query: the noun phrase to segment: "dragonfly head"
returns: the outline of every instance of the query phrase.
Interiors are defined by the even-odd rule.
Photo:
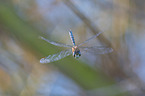
[[[81,55],[81,53],[78,47],[77,46],[73,46],[75,47],[72,47],[73,56],[76,58],[79,58]]]

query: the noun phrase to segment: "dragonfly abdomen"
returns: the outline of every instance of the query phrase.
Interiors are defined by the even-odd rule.
[[[69,34],[72,42],[75,47],[75,42],[74,37],[72,33],[72,31],[70,31]]]

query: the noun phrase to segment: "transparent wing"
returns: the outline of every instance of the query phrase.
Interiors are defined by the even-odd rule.
[[[87,40],[79,44],[78,46],[80,46],[84,44],[93,39],[100,35],[102,32],[100,32],[98,33]]]
[[[56,46],[63,47],[69,47],[69,48],[73,46],[69,45],[68,45],[61,43],[57,43],[49,40],[41,36],[40,37],[41,39],[47,41],[47,42]]]
[[[59,60],[65,57],[70,55],[71,53],[72,55],[71,49],[67,49],[67,50],[62,51],[58,53],[51,55],[47,56],[49,57],[43,58],[39,61],[41,62],[39,63],[48,63]]]
[[[110,53],[114,50],[113,49],[106,46],[94,46],[92,47],[79,47],[81,51],[84,51],[89,52],[95,54],[103,54]]]

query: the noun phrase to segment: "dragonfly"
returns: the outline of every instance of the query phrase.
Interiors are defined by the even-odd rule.
[[[73,57],[77,59],[81,56],[81,52],[80,49],[85,52],[91,52],[97,54],[103,54],[110,53],[114,50],[113,49],[106,46],[94,46],[90,47],[86,46],[80,46],[95,38],[99,36],[102,32],[100,32],[90,38],[83,42],[77,45],[76,45],[72,31],[70,29],[69,34],[73,45],[69,45],[61,43],[56,43],[58,42],[51,41],[41,36],[40,37],[41,39],[51,44],[56,46],[70,48],[68,49],[67,49],[58,53],[50,55],[41,59],[40,58],[40,63],[48,63],[52,62],[57,61],[70,55],[73,54]]]

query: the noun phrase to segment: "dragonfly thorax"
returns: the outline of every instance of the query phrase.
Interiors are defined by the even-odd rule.
[[[77,46],[73,46],[72,49],[73,56],[76,58],[79,58],[81,55],[81,53],[78,47]]]

